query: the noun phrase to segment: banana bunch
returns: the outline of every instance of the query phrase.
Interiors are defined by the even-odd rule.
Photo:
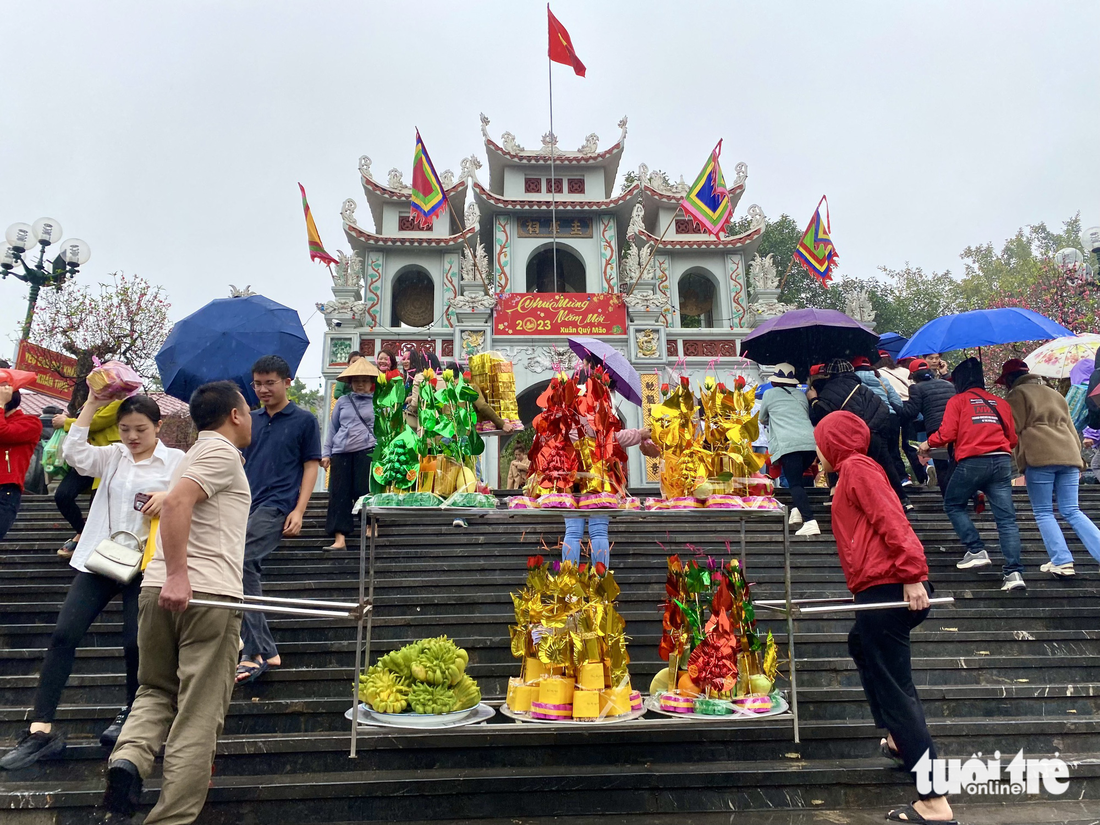
[[[456,700],[455,710],[465,710],[474,707],[480,703],[481,699],[481,694],[480,689],[475,681],[469,676],[464,674],[452,690]]]
[[[454,686],[462,679],[468,660],[468,655],[465,650],[457,647],[452,640],[444,636],[423,641],[420,650],[411,665],[411,672],[414,679],[431,685]]]
[[[412,712],[437,714],[473,708],[481,702],[481,693],[477,683],[465,673],[469,658],[467,652],[445,636],[413,642],[382,656],[376,664],[359,676],[359,697],[376,711],[386,713],[400,713],[409,708]]]
[[[408,681],[379,665],[375,665],[360,677],[359,690],[359,697],[376,711],[386,713],[401,713],[407,706],[411,688]]]
[[[416,682],[409,693],[408,703],[414,713],[425,714],[441,714],[453,711],[456,705],[456,698],[454,692],[442,685],[433,686],[422,682]]]

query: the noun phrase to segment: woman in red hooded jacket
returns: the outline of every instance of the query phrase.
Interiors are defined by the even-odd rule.
[[[43,429],[42,423],[37,417],[24,414],[19,408],[21,398],[17,387],[29,384],[26,375],[33,381],[33,374],[0,368],[0,539],[4,538],[14,521],[20,507],[25,477]]]
[[[880,745],[884,754],[901,762],[909,773],[927,753],[929,760],[937,756],[912,678],[910,632],[928,616],[930,588],[925,552],[880,464],[867,456],[871,435],[867,425],[857,416],[844,410],[828,414],[815,428],[815,438],[823,469],[839,476],[832,507],[832,528],[846,582],[857,604],[908,601],[908,607],[859,611],[849,635],[849,652],[855,662],[876,726],[889,732]],[[955,822],[946,796],[929,792],[912,804],[888,812],[887,820],[906,822]]]

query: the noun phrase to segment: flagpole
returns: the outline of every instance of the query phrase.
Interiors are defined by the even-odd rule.
[[[676,219],[677,214],[681,210],[679,206],[673,212],[672,217],[668,223],[652,249],[644,264],[640,266],[638,274],[627,293],[627,297],[632,294],[637,284],[641,279],[644,273],[655,256],[658,248]]]
[[[551,230],[552,234],[552,257],[554,292],[558,291],[558,277],[556,247],[557,225],[556,219],[555,168],[555,140],[553,121],[552,68],[552,62],[548,51],[549,114],[550,126],[550,152],[551,164],[550,189],[552,204]],[[549,12],[549,3],[547,7]]]

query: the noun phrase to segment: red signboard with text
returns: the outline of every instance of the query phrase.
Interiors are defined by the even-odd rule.
[[[494,335],[570,336],[578,335],[599,337],[625,335],[627,328],[627,313],[622,294],[614,293],[507,293],[499,296],[494,315]]]
[[[26,388],[60,400],[68,401],[72,399],[77,362],[74,358],[30,343],[24,340],[20,341],[15,368],[36,373],[39,378]]]

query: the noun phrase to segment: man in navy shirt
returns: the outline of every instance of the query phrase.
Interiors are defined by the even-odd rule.
[[[261,357],[253,366],[253,387],[262,405],[261,409],[252,412],[252,443],[244,452],[245,468],[252,494],[252,503],[247,529],[243,573],[243,587],[245,595],[262,596],[262,571],[264,561],[278,546],[282,537],[293,537],[300,533],[304,514],[317,479],[321,448],[318,423],[311,413],[297,406],[286,397],[291,381],[289,364],[278,355]],[[253,681],[270,669],[279,667],[282,663],[264,613],[246,611],[242,623],[243,650],[236,678],[237,685]]]

